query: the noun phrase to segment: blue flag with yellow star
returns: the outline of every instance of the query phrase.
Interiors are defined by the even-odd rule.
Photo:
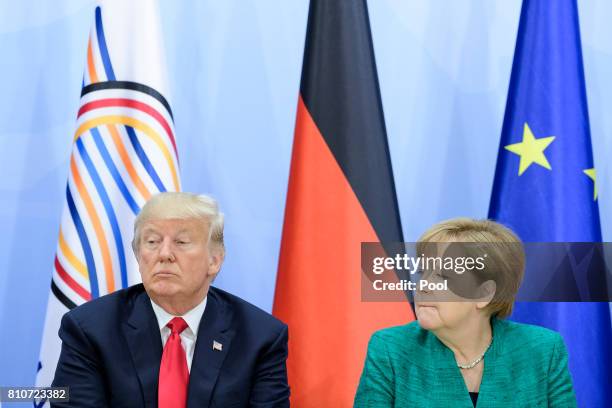
[[[596,177],[592,153],[577,7],[576,0],[563,0],[551,2],[524,0],[522,8],[492,196],[489,217],[508,225],[526,242],[597,242],[602,240],[597,200]],[[548,327],[561,333],[568,347],[570,367],[579,407],[612,407],[612,334],[609,303],[517,303],[512,319]]]

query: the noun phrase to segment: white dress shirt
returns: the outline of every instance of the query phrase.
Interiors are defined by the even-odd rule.
[[[182,316],[178,316],[184,319],[188,326],[180,335],[181,339],[181,343],[185,351],[187,360],[188,369],[190,373],[198,330],[207,302],[207,297],[205,297],[202,302]],[[175,316],[167,312],[161,307],[151,300],[151,303],[159,325],[162,342],[162,346],[165,346],[171,332],[167,325]]]

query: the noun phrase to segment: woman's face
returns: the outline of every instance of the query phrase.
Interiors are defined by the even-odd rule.
[[[441,284],[445,282],[448,289],[442,290],[433,290],[427,289],[417,290],[415,294],[415,313],[421,327],[428,330],[451,329],[461,327],[471,320],[479,317],[482,311],[482,307],[489,302],[480,296],[487,291],[481,291],[484,287],[479,284],[475,274],[469,273],[456,274],[453,270],[449,272],[436,270],[423,272],[420,278],[429,282]],[[435,252],[427,255],[444,257],[449,243],[436,243]],[[495,288],[491,280],[485,286]],[[456,294],[461,293],[467,297]]]

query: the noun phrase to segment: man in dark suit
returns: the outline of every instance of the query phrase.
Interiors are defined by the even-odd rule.
[[[143,208],[136,220],[133,246],[143,283],[87,303],[72,310],[63,317],[59,333],[62,340],[62,350],[52,386],[69,386],[70,402],[51,404],[58,407],[152,407],[166,408],[201,407],[289,407],[289,391],[286,370],[288,327],[262,310],[228,293],[210,286],[220,269],[224,256],[223,233],[223,216],[212,198],[185,193],[163,193],[152,198]]]

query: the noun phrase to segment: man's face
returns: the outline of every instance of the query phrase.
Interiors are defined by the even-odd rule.
[[[157,303],[165,301],[179,302],[195,306],[202,300],[207,292],[211,282],[220,269],[222,258],[221,254],[211,254],[208,245],[209,228],[204,221],[197,219],[164,219],[147,221],[141,227],[140,241],[138,245],[138,256],[139,269],[145,289],[151,298]]]

